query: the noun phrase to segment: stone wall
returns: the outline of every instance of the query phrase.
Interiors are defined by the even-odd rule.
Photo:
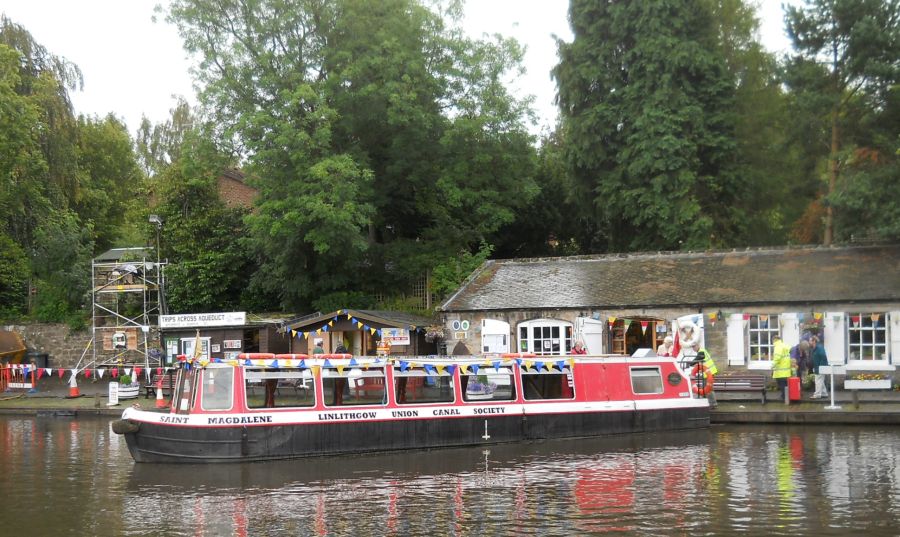
[[[91,338],[91,330],[72,332],[66,324],[29,324],[4,326],[5,330],[14,331],[20,334],[23,338],[29,351],[35,351],[49,354],[48,366],[52,368],[71,368],[76,365]]]

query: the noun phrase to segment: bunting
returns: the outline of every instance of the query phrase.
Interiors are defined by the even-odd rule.
[[[615,321],[618,319],[614,316],[610,316],[609,318],[608,316],[608,322],[610,326],[611,329],[615,323]]]
[[[649,323],[648,321],[640,321],[641,331],[642,329],[642,335],[645,335],[648,327]]]

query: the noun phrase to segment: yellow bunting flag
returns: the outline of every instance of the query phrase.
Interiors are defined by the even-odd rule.
[[[445,371],[446,367],[447,366],[442,365],[438,365],[437,364],[436,369],[439,375],[443,375]]]
[[[339,375],[343,375],[343,372],[346,366],[342,365],[338,365],[336,368],[339,374]]]
[[[533,363],[533,362],[529,360],[526,360],[523,362],[526,368],[526,369],[530,369],[532,367]]]
[[[608,316],[608,322],[610,325],[614,324],[617,319],[618,318],[614,316],[610,316],[609,318]]]
[[[574,364],[575,362],[574,358],[570,358],[567,362],[570,368],[574,368]]]
[[[357,328],[361,328],[363,327],[363,323],[358,321],[356,324],[357,324]]]
[[[328,326],[333,326],[334,322],[333,320],[332,320],[328,322]]]
[[[370,328],[370,333],[374,335],[376,331],[376,328],[372,327],[374,328]]]
[[[349,313],[346,314],[348,320],[352,318],[352,315]]]
[[[314,376],[320,376],[321,366],[316,365],[311,368]]]
[[[878,322],[880,319],[880,314],[876,313],[872,313],[870,317],[873,322],[874,323],[878,323]]]
[[[316,332],[317,335],[320,335],[321,331],[321,329],[317,329]]]
[[[291,333],[292,337],[295,337],[297,333],[296,330],[292,329],[291,328]]]

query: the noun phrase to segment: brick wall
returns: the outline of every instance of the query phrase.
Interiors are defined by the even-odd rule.
[[[220,197],[228,207],[244,207],[248,208],[252,207],[253,199],[256,194],[256,189],[247,185],[242,181],[243,175],[239,178],[231,176],[237,172],[232,172],[224,174],[218,178],[218,192]]]
[[[3,329],[16,332],[22,336],[29,351],[35,351],[49,354],[49,367],[70,369],[76,366],[91,338],[91,330],[85,330],[72,332],[66,324],[28,324],[4,326]],[[89,349],[85,357],[88,362],[93,359],[93,351]],[[157,338],[155,331],[151,331],[152,340]]]

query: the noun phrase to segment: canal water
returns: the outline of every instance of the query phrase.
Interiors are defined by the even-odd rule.
[[[418,536],[731,535],[737,533],[756,535],[900,535],[900,429],[863,427],[717,426],[705,431],[542,442],[480,448],[319,458],[271,463],[220,465],[176,465],[134,464],[123,439],[111,432],[109,420],[0,416],[0,535],[189,536],[248,535],[347,536]]]

